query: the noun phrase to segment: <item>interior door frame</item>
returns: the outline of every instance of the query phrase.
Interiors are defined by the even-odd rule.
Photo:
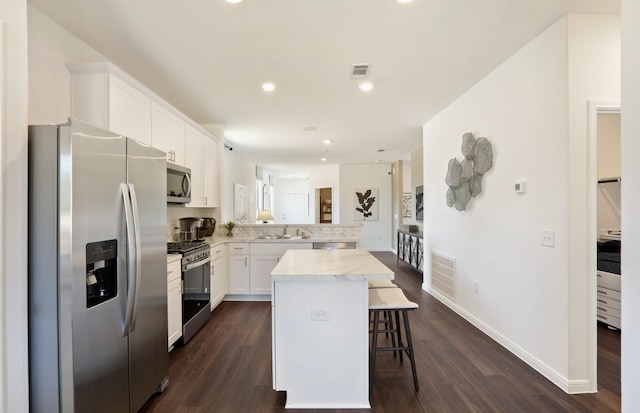
[[[587,318],[588,343],[587,347],[588,367],[588,376],[592,391],[597,391],[597,362],[598,356],[597,337],[597,247],[594,241],[597,237],[597,118],[599,114],[621,114],[621,102],[616,100],[588,100],[587,127],[587,141],[588,147],[587,184],[587,243],[589,247],[587,253],[588,266],[587,279],[588,302],[589,308]]]

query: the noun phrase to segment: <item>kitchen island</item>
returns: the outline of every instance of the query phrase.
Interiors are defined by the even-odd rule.
[[[286,408],[369,408],[368,367],[368,322],[368,280],[390,280],[394,278],[393,272],[364,249],[345,250],[288,250],[272,272],[272,340],[273,384],[275,390],[287,392]]]

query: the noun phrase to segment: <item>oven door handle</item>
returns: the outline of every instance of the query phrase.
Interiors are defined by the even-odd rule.
[[[182,270],[182,272],[186,272],[190,270],[198,267],[210,262],[211,259],[212,258],[208,257],[204,259],[196,262],[185,265],[183,265]]]

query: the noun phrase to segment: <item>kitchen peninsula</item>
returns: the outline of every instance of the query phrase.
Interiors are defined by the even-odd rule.
[[[390,280],[394,278],[393,272],[364,249],[345,250],[288,250],[272,271],[272,339],[273,385],[275,390],[287,391],[286,408],[369,408],[368,367],[368,280]]]

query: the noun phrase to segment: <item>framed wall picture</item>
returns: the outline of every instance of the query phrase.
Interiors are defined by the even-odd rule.
[[[419,221],[423,221],[423,209],[424,201],[423,186],[420,186],[416,187],[416,220]]]
[[[247,186],[239,183],[234,183],[234,220],[238,223],[244,223],[248,222],[248,190]]]
[[[410,193],[403,193],[402,195],[402,199],[401,212],[402,217],[409,218],[412,216],[412,194]]]
[[[354,221],[378,221],[378,189],[375,188],[354,189]]]

